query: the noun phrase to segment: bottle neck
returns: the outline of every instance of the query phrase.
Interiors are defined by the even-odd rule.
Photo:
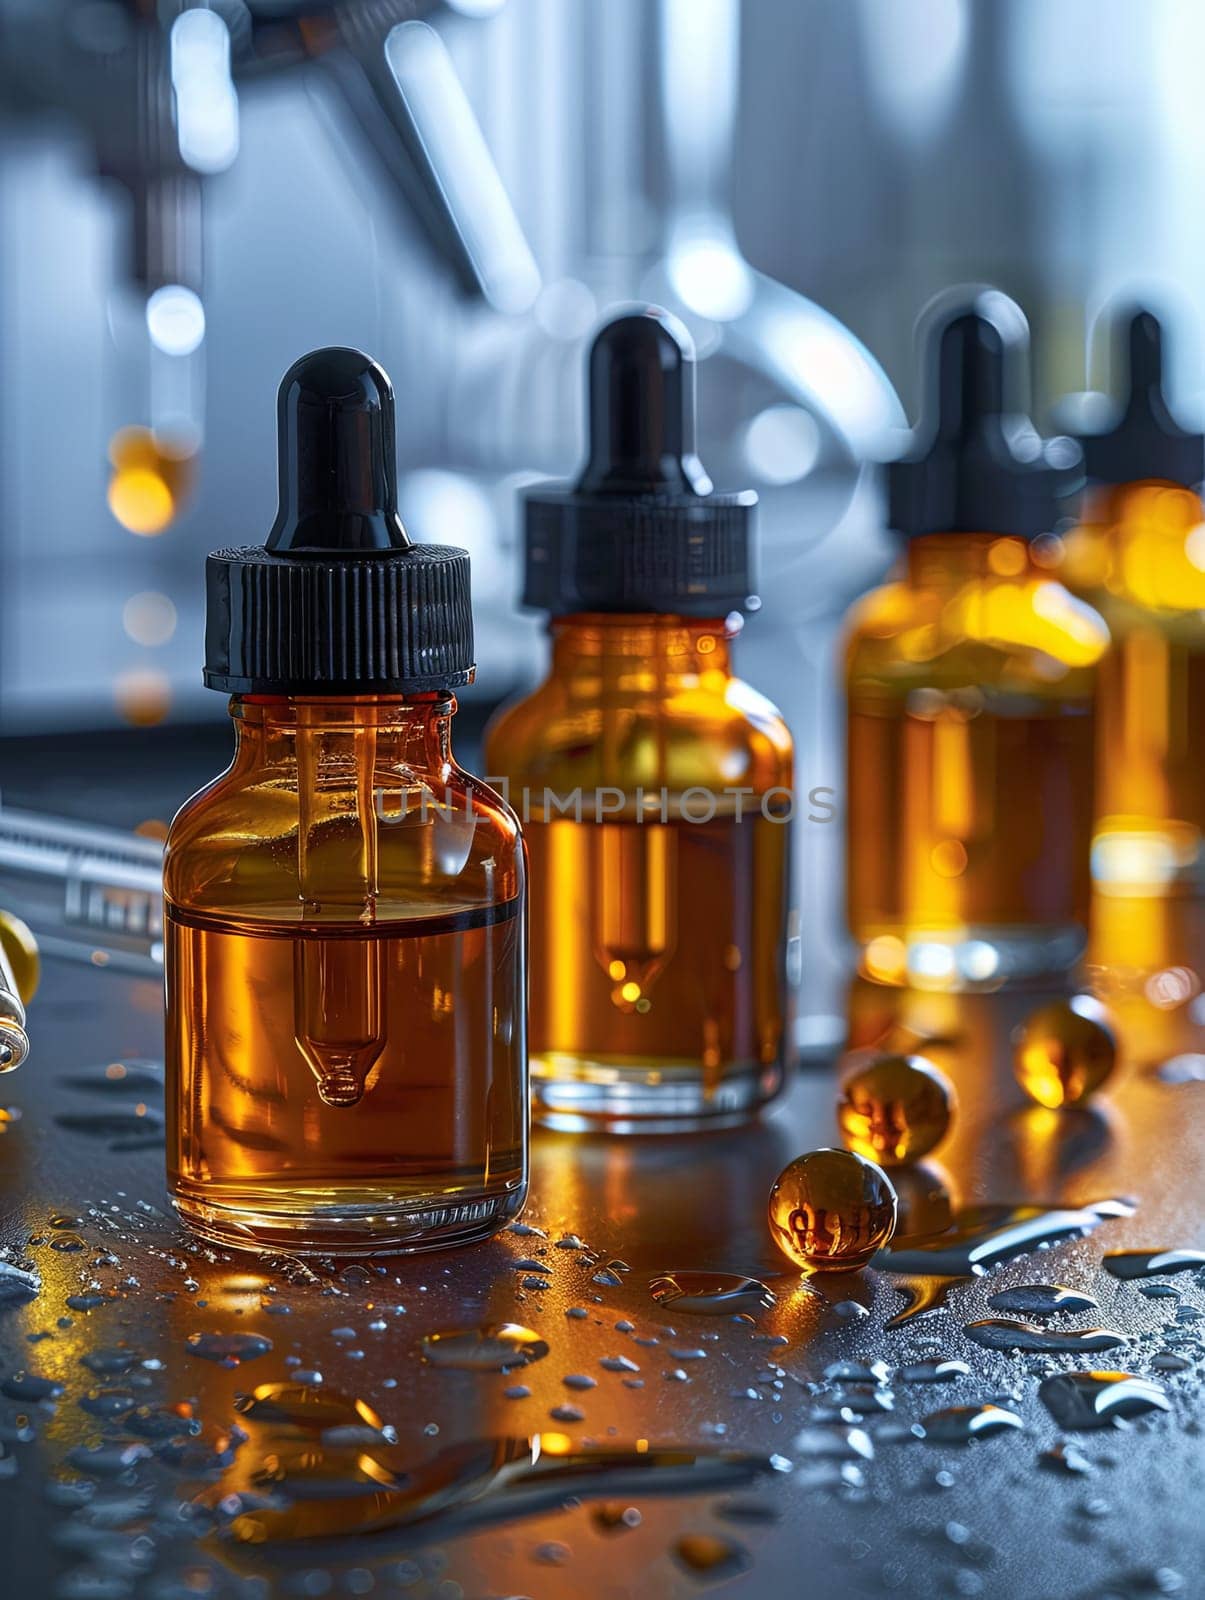
[[[552,677],[592,676],[634,672],[655,681],[696,679],[705,674],[732,675],[730,642],[739,630],[723,619],[695,619],[672,615],[583,613],[551,619],[550,628],[552,643]]]
[[[1026,540],[1016,536],[978,533],[942,533],[922,535],[911,539],[907,547],[907,575],[913,586],[929,589],[955,589],[970,580],[981,579],[1009,580],[1028,576],[1032,570],[1030,547]]]
[[[376,763],[400,764],[417,771],[438,770],[451,760],[450,724],[458,703],[450,691],[401,697],[383,696],[298,697],[234,696],[229,704],[236,731],[235,766],[286,765],[297,762],[299,741],[318,744],[334,752],[371,744]]]

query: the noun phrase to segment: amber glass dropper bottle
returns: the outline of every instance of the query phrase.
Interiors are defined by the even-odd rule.
[[[1128,347],[1129,394],[1113,427],[1082,437],[1090,487],[1082,519],[1065,541],[1063,579],[1100,609],[1109,624],[1114,646],[1101,668],[1098,707],[1097,815],[1092,874],[1104,894],[1153,896],[1201,891],[1205,867],[1205,513],[1198,488],[1205,473],[1205,436],[1179,426],[1164,395],[1162,329],[1153,313],[1140,308],[1118,332]]]
[[[468,555],[456,548],[411,545],[396,514],[393,392],[383,371],[358,351],[327,348],[303,358],[284,377],[278,402],[280,511],[265,545],[219,550],[207,562],[206,683],[230,694],[237,745],[231,767],[184,806],[170,828],[165,856],[168,1184],[178,1210],[199,1232],[229,1245],[344,1254],[425,1249],[490,1235],[521,1208],[527,1183],[524,855],[517,821],[495,794],[456,765],[449,746],[455,694],[474,674]]]
[[[1023,373],[1027,334],[1020,310],[1003,296],[989,291],[936,327],[931,339],[928,399],[915,450],[888,469],[890,525],[908,540],[901,579],[869,594],[851,612],[846,659],[848,706],[848,915],[864,978],[948,989],[991,987],[1073,967],[1085,950],[1089,910],[1089,858],[1093,805],[1093,699],[1096,668],[1109,642],[1104,621],[1044,569],[1033,545],[1059,521],[1065,495],[1081,484],[1080,450],[1068,439],[1042,440],[1025,417],[1006,411],[1005,393]]]
[[[733,675],[729,649],[750,591],[751,493],[716,495],[694,450],[694,357],[686,329],[664,312],[619,315],[598,334],[589,361],[590,454],[573,487],[536,489],[526,497],[526,603],[551,614],[551,674],[532,694],[500,713],[487,732],[486,765],[522,816],[531,859],[532,921],[531,1051],[535,1118],[560,1129],[656,1132],[745,1120],[781,1086],[785,1020],[784,945],[792,752],[789,732],[772,706]]]

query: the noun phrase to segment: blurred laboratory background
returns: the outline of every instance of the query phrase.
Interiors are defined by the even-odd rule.
[[[389,370],[399,396],[402,510],[412,536],[468,546],[473,559],[480,676],[466,707],[474,715],[533,679],[541,657],[540,622],[519,612],[519,490],[538,477],[570,474],[581,453],[583,347],[608,307],[634,298],[668,305],[689,325],[699,352],[700,449],[719,488],[755,487],[761,496],[759,595],[738,648],[738,669],[782,706],[797,739],[799,788],[842,785],[834,653],[843,611],[890,565],[876,463],[898,450],[915,407],[915,327],[928,301],[955,283],[993,283],[1027,309],[1035,344],[1033,414],[1048,425],[1114,383],[1096,319],[1115,297],[1140,291],[1170,318],[1170,392],[1185,418],[1198,412],[1205,271],[1205,100],[1199,90],[1205,7],[1192,0],[323,0],[0,0],[0,729],[10,750],[0,790],[27,800],[17,753],[53,737],[61,783],[44,808],[79,815],[70,752],[182,751],[225,740],[223,700],[201,688],[203,559],[211,547],[262,540],[275,508],[275,385],[298,353],[324,343],[362,346]],[[800,1043],[825,1044],[840,1034],[840,826],[799,827],[795,901],[805,906]],[[136,785],[125,824],[148,799]]]

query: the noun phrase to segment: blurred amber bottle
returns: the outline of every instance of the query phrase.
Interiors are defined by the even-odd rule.
[[[526,603],[552,613],[551,675],[533,693],[498,715],[487,732],[486,766],[523,818],[531,872],[531,1064],[536,1118],[567,1130],[653,1131],[744,1119],[781,1086],[785,1028],[784,955],[792,747],[775,708],[732,674],[730,648],[749,589],[748,550],[753,494],[715,495],[694,452],[693,359],[686,330],[662,312],[622,315],[599,333],[590,358],[591,453],[578,484],[528,495]]]
[[[315,351],[287,372],[279,394],[281,509],[266,545],[214,552],[207,565],[206,683],[229,693],[238,739],[232,766],[186,805],[171,824],[165,854],[168,1182],[176,1208],[199,1231],[226,1244],[338,1253],[414,1250],[467,1242],[494,1232],[521,1209],[527,1183],[524,861],[518,822],[493,793],[458,767],[450,751],[455,688],[473,678],[468,556],[462,550],[411,545],[396,515],[392,391],[383,372],[357,351]]]
[[[1123,896],[1156,896],[1201,889],[1205,860],[1205,510],[1197,489],[1205,472],[1205,437],[1178,426],[1164,397],[1161,327],[1151,312],[1139,310],[1128,319],[1129,396],[1113,427],[1083,438],[1090,489],[1082,520],[1065,541],[1062,574],[1066,582],[1103,612],[1114,643],[1100,673],[1098,709],[1097,810],[1092,871],[1101,894]]]
[[[848,704],[848,916],[864,975],[877,981],[963,989],[1021,980],[1072,966],[1085,950],[1090,900],[1089,852],[1093,809],[1093,703],[1095,670],[1109,643],[1106,624],[1043,566],[1041,538],[1060,518],[1060,498],[1079,486],[1080,451],[1070,439],[1041,440],[1026,417],[1006,410],[1006,388],[1022,380],[1027,336],[1021,311],[1002,295],[985,292],[970,310],[948,317],[932,334],[928,410],[918,448],[889,468],[890,522],[908,541],[901,579],[867,595],[851,612],[846,661]]]

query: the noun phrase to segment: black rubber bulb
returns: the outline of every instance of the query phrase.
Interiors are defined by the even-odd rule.
[[[265,544],[274,554],[291,556],[397,552],[411,545],[397,513],[395,415],[393,388],[384,370],[359,350],[330,346],[304,355],[286,373],[277,392],[279,511]]]
[[[1004,335],[995,322],[973,311],[953,318],[941,332],[936,380],[937,439],[944,441],[966,440],[994,422],[998,427],[1004,414],[1005,367],[1007,351]]]
[[[695,367],[693,347],[687,330],[670,314],[652,309],[620,315],[601,329],[594,342],[589,361],[589,456],[575,490],[581,494],[611,495],[710,494],[712,486],[695,452]]]
[[[1198,485],[1205,470],[1205,441],[1200,432],[1183,428],[1174,415],[1164,389],[1164,339],[1159,317],[1140,305],[1117,323],[1117,343],[1124,345],[1128,358],[1128,390],[1119,416],[1111,427],[1083,438],[1089,475],[1108,484],[1158,479],[1190,486]]]
[[[1149,311],[1140,309],[1133,314],[1127,330],[1129,361],[1129,392],[1125,408],[1126,415],[1131,418],[1146,417],[1161,429],[1173,425],[1164,390],[1164,367],[1162,329],[1158,318]]]
[[[994,533],[1034,538],[1052,529],[1064,513],[1063,499],[1082,485],[1082,457],[1073,440],[1042,438],[1018,404],[1025,376],[1028,331],[1019,308],[1004,295],[978,293],[973,302],[934,326],[926,342],[928,380],[922,417],[910,452],[887,468],[889,526],[910,537],[934,533]]]

